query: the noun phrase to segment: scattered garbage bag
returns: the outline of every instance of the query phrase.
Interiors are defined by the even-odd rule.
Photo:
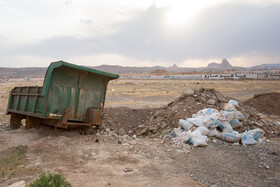
[[[220,134],[222,134],[218,132],[216,128],[211,130],[210,131],[208,135],[210,137],[220,137]]]
[[[211,137],[215,137],[225,141],[230,142],[237,143],[241,141],[243,145],[248,145],[258,143],[258,140],[264,135],[264,131],[260,129],[256,129],[244,132],[243,134],[239,134],[238,132],[233,130],[234,129],[243,126],[242,120],[245,120],[245,116],[241,112],[236,110],[234,106],[238,106],[238,102],[234,100],[230,100],[229,102],[224,105],[224,110],[219,111],[213,108],[207,108],[199,111],[195,114],[192,115],[192,118],[182,119],[179,120],[179,127],[172,130],[168,136],[165,136],[165,139],[172,142],[177,144],[184,145],[189,141],[194,147],[201,146],[206,146],[208,140],[207,136]],[[217,130],[218,128],[222,133]]]
[[[221,123],[218,127],[219,130],[223,132],[233,132],[233,128],[231,127],[230,123],[225,121],[226,122],[221,122]]]
[[[207,144],[207,140],[208,140],[207,136],[203,136],[200,131],[195,131],[190,134],[190,138],[189,140],[191,144],[193,144],[194,147],[201,146],[206,146]]]
[[[198,131],[200,131],[201,134],[205,136],[207,136],[210,132],[206,127],[202,126],[201,127],[197,127],[193,132]]]
[[[242,138],[242,134],[240,134],[236,131],[232,132],[222,132],[221,135],[221,139],[225,141],[234,143],[235,142],[240,142],[241,138]]]
[[[205,122],[204,123],[205,127],[207,127],[209,129],[213,129],[219,126],[220,124],[221,126],[221,122],[217,119],[207,118],[209,119]]]
[[[234,112],[236,113],[236,117],[237,119],[243,121],[241,120],[245,120],[245,116],[239,111]]]
[[[262,129],[256,128],[258,129],[250,130],[247,132],[252,133],[253,136],[255,140],[257,140],[264,135],[264,131]]]
[[[238,101],[234,100],[229,100],[228,103],[232,104],[234,106],[238,106]]]
[[[241,141],[243,145],[250,145],[258,143],[254,138],[252,134],[246,131],[245,131],[242,136],[242,137]]]
[[[174,131],[174,129],[168,134],[173,138],[175,138],[177,136]]]
[[[223,108],[224,108],[225,111],[230,111],[235,110],[234,106],[230,103],[226,103]]]
[[[203,118],[187,118],[187,121],[196,126],[203,126]]]
[[[249,145],[258,143],[258,141],[257,140],[264,135],[264,131],[258,128],[257,129],[246,131],[244,132],[242,136],[242,140],[241,140],[243,145]]]
[[[220,112],[218,113],[214,113],[210,114],[209,118],[210,116],[213,120],[214,119],[222,121],[225,121],[226,119],[224,114]]]
[[[187,143],[189,140],[191,136],[190,137],[191,131],[185,131],[181,133],[181,135],[176,137],[175,139],[177,139],[184,143]]]
[[[231,121],[236,118],[237,114],[236,112],[223,111],[222,113],[223,113],[227,121]]]
[[[195,114],[196,117],[201,116],[209,116],[214,113],[219,113],[218,110],[217,110],[213,108],[208,108],[201,110],[198,112],[196,113],[198,114]]]
[[[193,128],[193,124],[188,121],[183,119],[179,119],[179,127],[180,127],[186,131],[190,130],[191,128],[192,126]]]
[[[174,138],[181,135],[183,132],[183,131],[179,126],[178,128],[174,128],[170,133],[170,135]]]
[[[243,126],[242,121],[241,123],[238,119],[234,119],[230,121],[230,125],[231,125],[233,129],[238,128]]]
[[[165,142],[170,142],[174,137],[172,135],[168,134],[163,137],[163,138]]]
[[[223,130],[222,132],[233,132],[233,129],[229,122],[222,122],[226,124],[226,126]]]

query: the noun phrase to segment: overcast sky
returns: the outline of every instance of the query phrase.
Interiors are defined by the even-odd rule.
[[[48,66],[50,62],[62,60],[77,64],[94,66],[103,64],[129,66],[171,66],[175,64],[181,67],[194,67],[205,66],[212,61],[219,62],[226,57],[233,66],[250,66],[268,63],[280,63],[280,0],[196,0],[192,1],[184,0],[143,0],[139,1],[125,0],[104,0],[100,1],[88,0],[0,0],[0,67],[9,67]]]

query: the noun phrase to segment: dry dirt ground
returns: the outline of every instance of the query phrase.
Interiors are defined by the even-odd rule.
[[[190,146],[188,152],[184,152],[181,148],[168,143],[163,143],[159,135],[152,138],[146,136],[132,137],[126,132],[120,132],[106,127],[97,134],[81,135],[79,130],[59,130],[55,132],[53,128],[45,126],[28,130],[21,129],[15,130],[7,130],[8,118],[4,113],[6,109],[8,92],[13,87],[19,85],[41,85],[41,82],[17,82],[12,83],[0,83],[1,114],[0,151],[0,186],[5,186],[23,179],[27,184],[44,172],[61,172],[73,186],[280,186],[280,137],[271,138],[256,145],[250,146],[236,145],[215,139],[210,139],[207,147],[194,148]],[[254,95],[266,92],[280,92],[280,81],[201,81],[177,80],[163,81],[153,80],[149,81],[139,80],[117,80],[109,84],[106,103],[107,118],[114,122],[114,127],[133,128],[146,122],[157,111],[156,107],[161,107],[180,96],[185,89],[197,89],[202,87],[214,88],[227,96],[236,98],[242,101],[248,99]],[[130,108],[117,108],[123,105]],[[118,125],[120,120],[122,124]],[[127,118],[128,122],[124,123]]]
[[[213,88],[228,97],[231,97],[243,101],[248,99],[252,97],[256,94],[275,92],[280,92],[280,81],[268,80],[243,80],[239,81],[227,80],[116,80],[109,83],[108,88],[106,100],[106,107],[119,106],[126,106],[132,108],[160,107],[174,100],[181,95],[184,90],[191,89],[209,88]]]

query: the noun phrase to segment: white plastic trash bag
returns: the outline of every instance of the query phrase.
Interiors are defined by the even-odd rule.
[[[246,131],[245,131],[242,136],[242,137],[241,141],[243,145],[249,145],[258,143],[254,138],[252,134]]]
[[[252,133],[253,136],[255,140],[257,140],[264,135],[264,131],[261,129],[257,128],[257,129],[250,130],[247,132]]]
[[[195,131],[191,133],[189,141],[192,145],[193,144],[194,147],[201,146],[206,146],[207,144],[207,140],[208,140],[207,136],[203,136],[200,131]]]
[[[223,132],[233,132],[233,129],[229,122],[228,122],[224,121],[226,122],[221,122],[221,123],[218,127],[219,130]]]
[[[236,112],[223,111],[222,113],[223,113],[227,121],[229,121],[229,122],[236,118],[237,115]]]
[[[195,131],[200,131],[200,132],[202,135],[207,136],[210,132],[206,127],[202,126],[201,127],[197,127],[193,132],[195,133]]]
[[[203,126],[203,118],[187,118],[187,121],[191,123],[196,126]]]
[[[232,104],[234,106],[238,106],[238,101],[234,100],[229,100],[228,103]]]
[[[233,132],[222,132],[221,135],[221,139],[225,141],[234,143],[235,142],[240,142],[240,141],[242,137],[243,136],[236,131]]]
[[[217,119],[208,118],[208,120],[204,122],[204,126],[208,128],[209,129],[214,129],[220,125],[221,125],[221,122]]]
[[[231,125],[233,129],[238,128],[243,126],[242,121],[241,123],[238,119],[234,119],[230,121],[230,125]]]
[[[202,110],[201,110],[197,112],[194,116],[194,117],[209,116],[214,113],[219,113],[218,110],[217,110],[213,108],[207,108]]]
[[[258,142],[257,140],[264,135],[264,131],[258,128],[257,129],[246,131],[244,132],[242,136],[242,140],[241,140],[243,145],[247,145],[259,143]]]
[[[224,114],[220,112],[216,113],[209,114],[211,115],[209,116],[213,119],[220,120],[221,121],[225,121],[226,119]]]
[[[223,108],[224,108],[225,111],[235,111],[235,110],[234,106],[230,103],[226,103]]]
[[[245,116],[239,111],[236,111],[236,117],[237,119],[243,121],[241,120],[245,120]]]
[[[170,135],[174,138],[181,135],[182,134],[184,130],[179,127],[178,128],[174,128],[170,133]]]
[[[208,135],[210,137],[220,137],[220,134],[222,134],[218,132],[216,128],[211,130],[210,131]]]
[[[183,119],[179,119],[179,127],[180,127],[186,131],[190,130],[191,128],[192,126],[193,128],[193,124],[188,121]]]
[[[185,131],[181,133],[181,135],[174,138],[172,139],[176,139],[184,143],[187,143],[189,141],[190,137],[191,131]]]

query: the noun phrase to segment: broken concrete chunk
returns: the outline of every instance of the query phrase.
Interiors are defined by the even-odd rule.
[[[217,92],[215,92],[215,94],[220,102],[227,103],[228,101],[228,99],[224,97],[221,93]]]
[[[184,90],[183,95],[188,96],[193,96],[194,94],[194,90],[190,89],[185,91]]]
[[[122,128],[120,128],[117,133],[119,136],[122,136],[126,134],[126,131]]]
[[[217,102],[213,99],[209,99],[207,102],[207,104],[213,105]]]
[[[23,181],[19,181],[8,186],[9,187],[25,187],[25,181],[21,180]]]
[[[153,132],[153,133],[157,132],[158,128],[159,127],[149,127],[148,130]]]
[[[163,130],[166,126],[167,128],[167,123],[163,121],[161,127]]]
[[[139,125],[137,128],[136,133],[137,136],[143,135],[143,134],[147,133],[148,129],[147,127],[143,125]]]

